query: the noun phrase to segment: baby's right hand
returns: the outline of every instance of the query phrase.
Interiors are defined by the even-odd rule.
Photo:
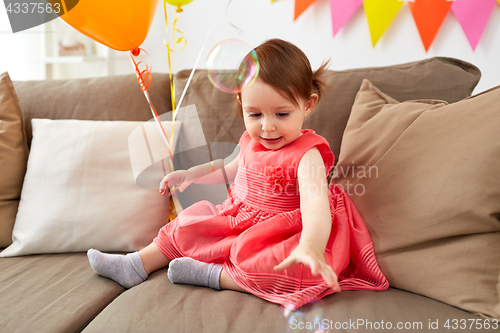
[[[159,192],[163,195],[167,192],[167,188],[170,187],[177,185],[182,184],[180,189],[181,193],[192,181],[190,183],[189,178],[189,172],[186,170],[179,170],[170,173],[166,176],[164,177],[160,183],[160,185]]]

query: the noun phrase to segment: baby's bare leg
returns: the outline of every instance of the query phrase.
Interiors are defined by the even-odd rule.
[[[222,289],[238,291],[247,293],[247,291],[243,289],[232,280],[227,274],[224,269],[222,269],[220,277],[220,288]]]
[[[150,273],[162,268],[168,266],[170,261],[158,248],[155,243],[152,243],[138,252],[142,260],[143,265],[145,272],[149,275]]]

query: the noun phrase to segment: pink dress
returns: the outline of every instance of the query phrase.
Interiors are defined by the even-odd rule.
[[[227,274],[243,289],[266,300],[283,305],[293,310],[312,301],[333,293],[320,276],[313,276],[311,270],[303,264],[290,267],[279,273],[275,272],[273,268],[285,259],[298,244],[301,235],[302,223],[297,175],[298,165],[305,152],[315,146],[320,152],[325,163],[326,177],[335,162],[327,141],[312,130],[305,129],[299,138],[278,150],[269,150],[251,138],[245,130],[239,142],[240,150],[239,168],[234,183],[230,186],[227,199],[219,206],[206,201],[195,203],[181,212],[177,218],[163,227],[154,241],[163,254],[170,259],[187,256],[206,263],[222,263]],[[376,260],[370,236],[362,218],[350,199],[340,186],[332,184],[329,189],[332,228],[325,252],[325,260],[339,277],[339,284],[342,290],[386,290],[389,285]]]

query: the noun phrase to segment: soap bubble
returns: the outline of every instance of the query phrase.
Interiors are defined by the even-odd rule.
[[[301,307],[295,311],[293,311],[283,306],[283,314],[286,321],[286,333],[325,333],[330,332],[330,320],[328,316],[328,309],[322,300],[316,300]]]
[[[238,93],[245,87],[254,82],[257,77],[260,68],[258,59],[256,54],[252,47],[240,40],[232,39],[228,39],[217,44],[210,52],[206,62],[209,79],[214,86],[222,91],[230,93]]]

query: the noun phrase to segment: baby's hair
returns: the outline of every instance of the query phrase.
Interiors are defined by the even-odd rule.
[[[311,65],[307,57],[301,49],[289,42],[279,39],[269,39],[254,49],[258,59],[260,67],[257,79],[271,86],[295,105],[299,106],[299,100],[309,100],[311,94],[317,94],[319,101],[327,85],[324,80],[324,75],[329,61],[322,64],[316,71],[312,71]],[[243,78],[247,76],[250,69],[246,66],[249,62],[243,61],[238,70],[238,77]],[[238,115],[242,116],[243,114],[241,105],[237,103]],[[237,94],[241,101],[241,91]]]

